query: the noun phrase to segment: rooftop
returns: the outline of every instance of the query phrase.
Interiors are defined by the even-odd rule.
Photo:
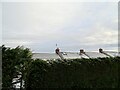
[[[97,58],[102,57],[100,58],[107,57],[111,57],[120,56],[120,52],[112,51],[103,51],[103,49],[99,49],[99,51],[97,52],[91,52],[93,51],[89,52],[82,50],[79,51],[81,52],[61,52],[57,49],[58,50],[54,53],[33,53],[33,57],[31,58],[36,59],[50,60],[53,59],[69,59],[84,58]]]

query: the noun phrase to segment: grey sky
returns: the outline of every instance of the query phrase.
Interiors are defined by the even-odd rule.
[[[63,2],[32,2],[28,3],[22,2],[6,2],[2,3],[2,36],[3,44],[4,44],[11,47],[15,47],[19,45],[23,45],[23,46],[31,48],[34,52],[54,52],[55,47],[56,43],[57,43],[60,48],[64,51],[79,51],[80,48],[84,48],[85,50],[89,50],[91,51],[99,49],[97,48],[102,48],[112,50],[117,50],[118,36],[118,3],[116,2]]]

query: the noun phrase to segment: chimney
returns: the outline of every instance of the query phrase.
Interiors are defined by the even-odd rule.
[[[100,48],[99,51],[99,53],[103,53],[103,49]]]
[[[56,54],[59,54],[60,50],[58,47],[55,51]]]
[[[80,55],[85,53],[83,49],[80,49]]]

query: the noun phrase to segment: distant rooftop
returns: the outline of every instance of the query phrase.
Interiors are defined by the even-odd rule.
[[[99,49],[99,51],[97,52],[91,52],[93,51],[89,52],[83,50],[83,49],[79,51],[81,52],[59,52],[61,51],[57,48],[55,52],[56,53],[33,53],[33,57],[31,58],[36,59],[50,60],[53,59],[51,60],[56,59],[69,59],[84,58],[97,58],[102,57],[100,58],[107,57],[111,57],[120,56],[120,51],[119,53],[114,51],[103,51],[103,49]]]

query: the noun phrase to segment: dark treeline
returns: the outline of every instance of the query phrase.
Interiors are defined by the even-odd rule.
[[[19,47],[19,46],[15,48],[7,48],[4,46],[2,46],[2,73],[3,85],[2,83],[3,90],[7,88],[13,88],[13,86],[12,79],[18,75],[21,75],[19,81],[21,84],[21,89],[23,83],[20,81],[24,80],[25,81],[24,85],[24,89],[29,90],[34,90],[42,88],[73,88],[71,89],[78,88],[120,88],[120,69],[119,71],[120,65],[120,57],[109,58],[105,58],[87,59],[81,59],[61,60],[52,60],[44,61],[39,59],[33,60],[31,59],[32,55],[31,51],[27,48]]]

